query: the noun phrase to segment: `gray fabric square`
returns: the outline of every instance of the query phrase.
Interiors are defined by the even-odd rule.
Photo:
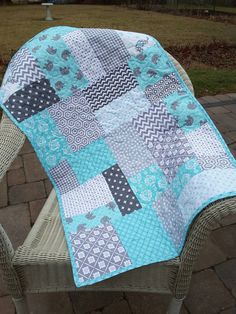
[[[109,72],[116,67],[123,63],[127,62],[130,56],[127,50],[118,34],[114,30],[94,29],[80,29],[84,33],[95,52],[103,67],[106,72]]]
[[[194,156],[192,149],[186,137],[183,132],[180,128],[177,128],[163,134],[160,133],[157,137],[157,140],[153,144],[150,150],[157,161],[159,166],[163,171],[167,178],[168,182],[172,181],[176,174],[180,165],[181,165],[189,159]]]
[[[76,176],[71,167],[66,160],[64,160],[61,162],[56,166],[52,168],[49,172],[61,193],[62,194],[66,193],[71,190],[72,190],[78,186],[79,186],[79,183]]]
[[[155,210],[165,229],[170,236],[172,240],[175,245],[177,250],[179,249],[182,243],[184,232],[185,224],[183,219],[181,210],[178,207],[177,201],[172,191],[168,190],[162,194],[160,198],[159,198],[154,202],[153,207]]]
[[[65,137],[72,150],[75,152],[89,144],[97,139],[102,136],[104,132],[97,120],[85,98],[82,94],[78,92],[72,96],[62,100],[54,106],[51,106],[48,110],[53,119],[56,123],[61,132]]]
[[[132,123],[137,131],[143,139],[145,143],[146,143],[148,147],[152,147],[153,143],[157,140],[160,133],[164,133],[172,129],[177,127],[177,122],[173,116],[168,112],[166,106],[161,102],[153,105],[147,111],[143,112],[137,117],[133,119]]]
[[[164,77],[155,84],[146,88],[146,95],[149,100],[153,103],[157,103],[167,97],[173,93],[177,91],[182,91],[183,89],[178,79],[175,74],[176,73],[172,73],[162,76]]]
[[[141,208],[141,206],[138,200],[132,190],[125,176],[119,166],[117,164],[104,171],[103,172],[103,176],[104,176],[114,198],[123,216]]]
[[[82,282],[99,277],[105,274],[109,274],[122,268],[131,265],[131,261],[119,238],[115,230],[111,224],[105,224],[91,229],[87,229],[82,226],[78,226],[77,232],[71,233],[70,238],[72,245],[72,249],[78,273],[79,281]]]
[[[199,156],[197,157],[197,161],[203,170],[215,169],[217,168],[222,169],[233,168],[235,167],[232,163],[228,155],[227,155],[223,153],[222,154],[213,156],[203,155],[204,156]]]
[[[10,65],[12,74],[12,77],[13,81],[19,84],[19,86],[23,87],[26,85],[28,85],[33,82],[38,81],[45,77],[45,76],[42,71],[38,65],[36,60],[35,59],[31,54],[29,50],[25,48],[21,48],[14,56],[11,61]]]
[[[128,123],[122,125],[118,128],[106,136],[105,139],[106,143],[108,144],[114,155],[119,165],[126,177],[131,177],[138,173],[140,170],[149,166],[152,164],[156,163],[156,161],[137,132],[132,126],[132,125]]]
[[[129,68],[127,64],[124,64],[117,68],[108,75],[105,76],[84,90],[83,89],[83,94],[91,107],[93,112],[101,108],[136,87],[138,83],[133,75],[132,71]]]
[[[45,79],[40,80],[30,84],[17,91],[7,99],[7,101],[3,104],[19,123],[20,122],[32,116],[58,102],[60,99],[55,92],[55,91],[51,86],[49,80]]]
[[[106,74],[100,62],[91,46],[83,32],[80,30],[76,30],[68,33],[64,37],[64,39],[76,61],[79,65],[82,72],[89,82],[96,82],[100,78]]]

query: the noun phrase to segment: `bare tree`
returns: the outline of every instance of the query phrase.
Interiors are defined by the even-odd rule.
[[[11,4],[11,1],[9,0],[0,0],[0,4],[3,5],[7,5]]]

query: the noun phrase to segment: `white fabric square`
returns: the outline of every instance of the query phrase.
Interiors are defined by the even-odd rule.
[[[144,94],[139,87],[136,87],[117,98],[113,100],[105,106],[94,112],[97,119],[106,133],[107,134],[117,128],[121,125],[127,122],[131,121],[136,117],[142,112],[148,110],[151,104],[146,98]]]
[[[99,175],[94,178],[88,181],[84,184],[62,195],[62,200],[64,212],[66,218],[75,216],[79,214],[83,214],[95,209],[108,203],[113,201],[113,197],[107,184],[105,178],[101,175]]]
[[[64,35],[64,39],[66,43],[70,49],[75,59],[80,66],[81,70],[89,81],[90,82],[95,82],[100,78],[106,74],[99,59],[97,57],[87,38],[81,30],[77,30]]]
[[[187,133],[186,136],[189,142],[193,149],[193,150],[197,157],[204,156],[215,156],[220,155],[225,153],[223,146],[217,136],[213,131],[208,123],[204,123],[200,128],[193,131]]]
[[[132,56],[136,56],[140,54],[147,49],[153,47],[156,43],[154,39],[150,36],[145,34],[139,33],[129,32],[129,33],[122,31],[116,30],[116,32],[121,38],[126,48],[130,54]]]
[[[177,201],[177,207],[181,210],[184,221],[186,225],[190,222],[194,213],[196,214],[196,209],[202,208],[200,207],[212,198],[216,199],[225,194],[231,192],[236,193],[236,169],[212,169],[210,170],[206,170],[196,175],[190,179],[183,189]]]

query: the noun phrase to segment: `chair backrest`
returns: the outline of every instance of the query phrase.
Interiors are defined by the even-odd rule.
[[[183,80],[193,95],[194,95],[194,89],[191,81],[187,73],[186,72],[177,60],[171,55],[167,52],[168,55],[171,60],[175,66]]]

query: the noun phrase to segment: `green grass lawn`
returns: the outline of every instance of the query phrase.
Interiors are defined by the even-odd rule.
[[[225,41],[229,43],[236,43],[236,25],[228,24],[193,18],[159,13],[148,11],[142,11],[127,9],[123,7],[109,6],[64,5],[54,5],[52,10],[55,20],[51,22],[47,22],[43,20],[44,14],[44,9],[39,5],[21,5],[15,6],[0,7],[0,39],[1,45],[0,52],[0,56],[6,60],[9,60],[12,52],[17,50],[24,42],[40,31],[48,27],[59,25],[66,25],[78,27],[91,27],[112,28],[147,33],[156,37],[164,47],[179,45],[209,43],[214,40]],[[210,94],[214,94],[222,91],[222,83],[216,78],[221,77],[228,77],[228,81],[224,85],[223,91],[227,92],[231,92],[235,91],[235,81],[234,83],[235,72],[230,69],[219,69],[214,71],[210,68],[202,67],[200,63],[197,68],[189,68],[188,72],[195,85],[197,95]],[[207,84],[209,79],[215,84]],[[207,89],[203,88],[207,85]]]
[[[224,12],[229,13],[235,13],[236,15],[236,7],[229,7],[217,6],[216,9],[216,11]]]
[[[222,94],[232,92],[236,92],[236,69],[228,70],[230,69],[223,69],[217,70],[213,68],[205,67],[200,67],[198,68],[194,67],[190,67],[188,71],[189,78],[190,77],[194,87],[197,96],[209,95]]]

